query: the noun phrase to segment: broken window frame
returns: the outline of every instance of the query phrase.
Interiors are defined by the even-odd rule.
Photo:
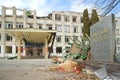
[[[56,47],[56,53],[58,54],[62,53],[62,47]]]
[[[61,14],[55,14],[55,20],[60,21],[61,21]]]
[[[64,21],[67,22],[69,22],[69,16],[65,15],[64,17]]]
[[[55,28],[55,30],[59,31],[57,32],[62,32],[62,26],[60,25],[56,25]]]
[[[78,26],[73,26],[73,33],[77,33],[78,31]]]
[[[5,25],[6,23],[5,27],[6,29],[10,29],[13,28],[13,23],[11,22],[6,22]]]
[[[16,28],[23,28],[23,23],[19,22],[16,23]]]
[[[56,35],[56,42],[61,42],[62,38],[61,40],[61,35]]]
[[[77,22],[77,16],[73,16],[72,19],[73,22]]]
[[[70,36],[65,35],[67,36],[65,36],[65,41],[66,43],[70,42]]]
[[[8,35],[10,34],[5,34],[5,41],[12,41],[12,36]]]

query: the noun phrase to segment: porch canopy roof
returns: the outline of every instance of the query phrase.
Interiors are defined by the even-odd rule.
[[[50,43],[53,39],[53,42],[56,34],[56,30],[47,30],[41,29],[31,28],[27,29],[29,28],[16,29],[18,28],[15,28],[11,29],[5,29],[5,32],[17,38],[18,39],[23,40],[24,38],[27,42],[36,43],[44,43],[47,38],[48,43]]]

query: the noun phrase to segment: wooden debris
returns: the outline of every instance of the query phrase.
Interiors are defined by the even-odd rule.
[[[63,63],[58,65],[58,69],[63,70],[68,72],[72,72],[74,68],[78,66],[78,63],[77,62],[70,60],[72,59],[68,59]]]
[[[55,63],[62,63],[64,61],[63,58],[62,58],[58,56],[53,56],[52,58],[52,62]]]

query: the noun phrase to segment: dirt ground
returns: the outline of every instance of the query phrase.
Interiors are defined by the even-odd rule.
[[[51,69],[50,67],[53,66],[56,66],[56,64],[54,65],[51,63],[51,60],[37,59],[39,60],[0,60],[0,80],[101,80],[99,79],[94,75],[89,75],[83,72],[79,73],[81,74],[70,72],[65,72]],[[87,62],[79,62],[85,65],[91,69],[95,70],[104,65],[106,67],[108,75],[110,75],[110,77],[114,77],[117,79],[111,79],[114,80],[120,80],[120,64],[118,63],[106,63],[102,64],[104,63]]]
[[[56,66],[59,64],[53,64],[49,58],[48,60],[42,59],[37,59],[33,60],[27,59],[29,60],[0,60],[0,80],[89,80],[87,79],[88,77],[82,74],[75,73],[71,72],[64,72],[52,69],[50,68]]]
[[[95,80],[91,78],[92,79],[88,79],[88,77],[84,77],[84,75],[73,73],[67,72],[53,71],[49,70],[51,69],[34,68],[34,69],[30,71],[28,70],[9,70],[5,71],[7,70],[0,71],[0,80]]]

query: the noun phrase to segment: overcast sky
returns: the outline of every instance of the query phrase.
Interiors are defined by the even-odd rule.
[[[89,12],[90,12],[92,8],[95,8],[93,4],[91,3],[83,4],[83,0],[1,0],[0,2],[0,6],[3,6],[10,7],[14,6],[19,9],[24,9],[24,8],[28,10],[33,10],[34,8],[37,12],[37,16],[45,16],[52,12],[53,11],[70,11],[83,12],[84,9],[88,8]]]

